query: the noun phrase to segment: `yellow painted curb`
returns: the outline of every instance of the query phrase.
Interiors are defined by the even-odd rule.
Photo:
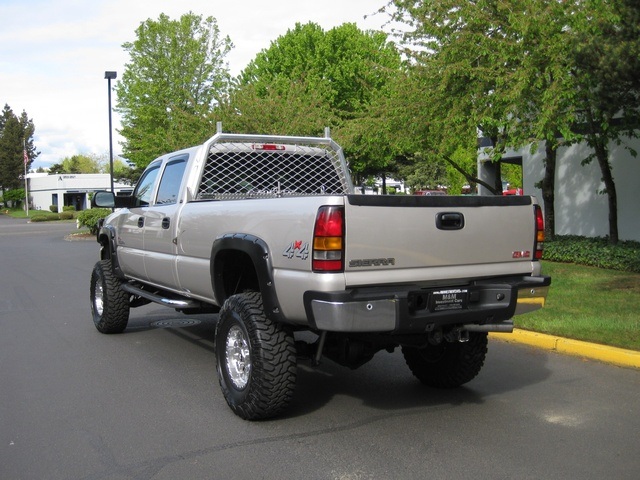
[[[563,338],[545,334],[518,329],[514,329],[513,333],[490,333],[490,338],[498,339],[507,342],[520,343],[560,353],[576,356],[584,357],[603,362],[626,367],[636,368],[640,369],[640,352],[581,341]]]

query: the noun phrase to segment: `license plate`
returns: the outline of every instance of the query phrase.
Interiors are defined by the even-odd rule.
[[[429,306],[431,311],[436,312],[441,311],[466,309],[468,302],[468,290],[464,289],[454,289],[450,290],[445,290],[433,292],[430,296]]]

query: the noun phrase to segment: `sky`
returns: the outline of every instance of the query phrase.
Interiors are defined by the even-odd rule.
[[[156,20],[162,12],[175,19],[190,11],[204,17],[212,16],[217,20],[221,35],[230,37],[234,47],[227,58],[231,74],[235,76],[264,48],[297,24],[312,21],[327,29],[349,22],[355,23],[362,29],[381,29],[387,18],[374,12],[387,2],[383,0],[239,0],[109,0],[0,0],[0,17],[2,21],[0,32],[0,109],[7,103],[17,116],[25,111],[36,127],[34,142],[39,155],[30,168],[47,167],[75,154],[109,155],[109,118],[108,82],[104,77],[105,71],[116,71],[119,79],[129,59],[121,44],[136,40],[135,29],[148,18]],[[113,142],[114,156],[118,156],[122,139],[117,132],[120,127],[120,118],[113,112]],[[117,100],[112,92],[112,107]]]

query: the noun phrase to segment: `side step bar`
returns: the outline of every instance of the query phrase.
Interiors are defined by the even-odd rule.
[[[177,299],[167,298],[147,291],[124,282],[121,286],[123,290],[133,295],[136,295],[165,306],[181,309],[190,308],[199,308],[203,306],[199,301],[187,299]]]

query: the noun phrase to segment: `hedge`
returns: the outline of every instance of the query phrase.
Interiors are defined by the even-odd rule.
[[[93,209],[84,210],[78,214],[77,218],[79,227],[87,227],[92,234],[97,234],[98,230],[98,221],[107,217],[111,213],[111,209],[95,208],[91,208]]]
[[[622,241],[615,245],[611,245],[608,238],[604,237],[591,238],[572,235],[555,236],[554,240],[545,242],[543,258],[549,261],[571,263],[629,272],[640,273],[640,242],[632,241]]]

